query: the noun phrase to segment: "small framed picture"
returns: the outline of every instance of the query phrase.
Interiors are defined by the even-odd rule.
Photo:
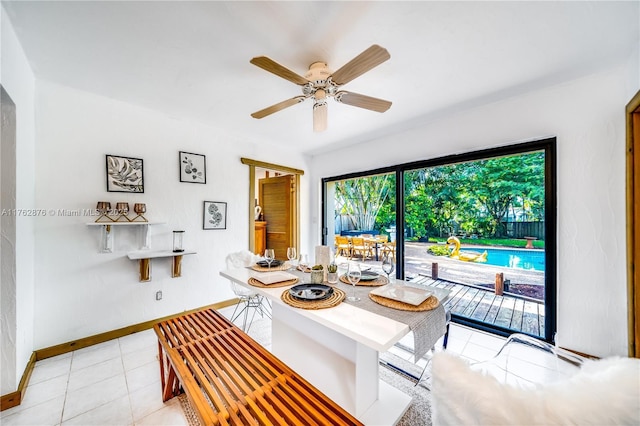
[[[179,151],[180,182],[197,183],[206,184],[206,159],[205,155],[191,153]]]
[[[204,210],[203,215],[204,219],[203,224],[203,229],[207,230],[222,229],[226,229],[226,222],[227,204],[226,202],[222,202],[204,201]]]
[[[107,192],[114,192],[144,193],[143,174],[143,159],[111,155],[106,155],[106,170]]]

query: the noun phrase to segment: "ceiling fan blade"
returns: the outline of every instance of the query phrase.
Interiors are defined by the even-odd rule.
[[[291,106],[304,101],[307,98],[304,96],[296,96],[296,97],[283,101],[251,114],[252,118],[260,119]]]
[[[280,77],[290,81],[296,84],[301,85],[308,83],[308,80],[294,72],[285,67],[281,65],[269,58],[264,56],[258,56],[260,57],[253,57],[249,62],[259,67]]]
[[[327,129],[327,106],[326,102],[322,102],[314,104],[313,111],[313,128],[314,132],[321,132]]]
[[[338,85],[343,85],[347,83],[389,59],[390,55],[387,50],[378,45],[374,44],[349,62],[333,73],[331,77],[332,81]]]
[[[392,104],[392,102],[351,92],[343,91],[339,91],[335,96],[335,100],[338,102],[349,105],[367,109],[382,113],[388,110]]]

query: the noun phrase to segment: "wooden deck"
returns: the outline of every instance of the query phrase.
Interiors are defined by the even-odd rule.
[[[418,284],[443,288],[451,291],[450,297],[444,307],[450,309],[453,314],[509,329],[517,332],[521,332],[536,336],[544,336],[545,314],[545,307],[543,303],[506,295],[501,296],[495,295],[493,291],[455,283],[439,279],[435,280],[426,276],[419,276],[411,281]]]

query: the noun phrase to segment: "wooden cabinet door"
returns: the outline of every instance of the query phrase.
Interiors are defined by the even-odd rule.
[[[255,254],[263,256],[266,246],[266,228],[267,222],[261,221],[255,221]]]
[[[264,219],[267,223],[266,242],[266,248],[274,249],[276,259],[287,260],[286,256],[287,248],[293,245],[293,210],[295,207],[294,197],[295,191],[295,181],[293,175],[285,175],[276,177],[259,179],[259,204],[262,208]]]

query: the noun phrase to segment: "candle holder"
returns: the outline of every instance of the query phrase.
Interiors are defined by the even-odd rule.
[[[184,231],[173,231],[173,252],[182,252],[184,251],[183,244]]]
[[[116,203],[116,210],[118,214],[118,216],[115,220],[116,222],[121,220],[122,219],[129,221],[127,215],[129,211],[129,204],[125,202],[120,202]]]
[[[146,204],[142,203],[135,203],[134,206],[134,211],[136,215],[133,219],[129,219],[130,222],[137,222],[135,221],[147,222],[147,220],[143,215],[146,211]]]
[[[109,215],[109,213],[111,209],[111,204],[110,202],[102,201],[98,201],[96,209],[99,214],[99,217],[94,221],[97,222],[113,222],[114,220]]]

